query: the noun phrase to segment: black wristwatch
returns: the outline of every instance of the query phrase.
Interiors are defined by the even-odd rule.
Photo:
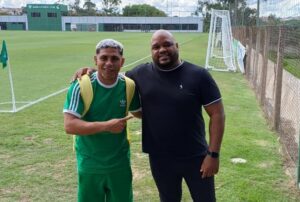
[[[219,158],[219,153],[217,152],[212,152],[208,150],[207,151],[207,155],[211,156],[213,158]]]

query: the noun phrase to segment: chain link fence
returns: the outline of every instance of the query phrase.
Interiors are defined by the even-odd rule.
[[[300,0],[247,0],[248,4],[243,7],[239,3],[235,3],[230,9],[233,28],[233,37],[238,40],[246,47],[245,70],[246,77],[253,88],[264,112],[266,118],[273,129],[277,131],[284,149],[287,154],[286,165],[285,165],[292,175],[296,174],[295,170],[298,168],[298,184],[300,178],[298,157],[299,149],[300,121],[300,22]]]
[[[300,8],[300,4],[299,0],[248,0],[242,1],[234,0],[225,8],[230,10],[231,17],[233,26],[255,26],[260,25],[258,26],[273,25],[286,25],[299,26]]]
[[[258,27],[233,27],[233,34],[234,38],[239,40],[247,48],[246,61],[246,76],[254,90],[269,123],[279,134],[280,140],[289,156],[287,163],[287,167],[290,171],[294,171],[297,166],[298,158],[299,139],[300,127],[300,51],[300,30],[292,26],[262,26]]]

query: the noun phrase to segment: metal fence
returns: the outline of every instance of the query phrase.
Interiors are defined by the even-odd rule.
[[[300,4],[299,0],[250,0],[242,1],[234,0],[233,3],[229,4],[228,9],[230,10],[232,21],[232,26],[244,26],[267,25],[282,25],[291,24],[299,26],[299,22],[295,21],[300,19]],[[245,2],[246,4],[241,3]]]
[[[246,48],[246,76],[254,90],[266,117],[272,128],[278,132],[280,137],[280,141],[288,155],[287,161],[286,165],[289,171],[293,171],[292,175],[298,166],[299,137],[300,129],[300,52],[300,31],[297,27],[281,26],[265,26],[261,27],[237,27],[233,28],[233,36],[241,42]]]

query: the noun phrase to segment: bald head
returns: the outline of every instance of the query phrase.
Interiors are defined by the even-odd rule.
[[[163,29],[161,29],[156,31],[155,31],[152,36],[151,40],[152,42],[155,38],[164,36],[164,37],[168,38],[173,41],[176,42],[174,37],[171,32],[168,31]]]
[[[167,70],[171,69],[179,65],[180,63],[178,49],[178,44],[177,44],[175,39],[171,33],[169,31],[165,30],[157,30],[157,31],[153,33],[151,40],[151,50],[153,62],[157,65],[156,66],[162,69]]]

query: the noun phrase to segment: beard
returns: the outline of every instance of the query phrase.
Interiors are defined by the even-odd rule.
[[[157,66],[162,69],[166,70],[171,69],[177,66],[178,64],[178,60],[179,56],[178,52],[174,52],[173,54],[164,55],[160,56],[156,59],[153,58],[153,61],[156,65]],[[165,56],[165,60],[164,58]]]

